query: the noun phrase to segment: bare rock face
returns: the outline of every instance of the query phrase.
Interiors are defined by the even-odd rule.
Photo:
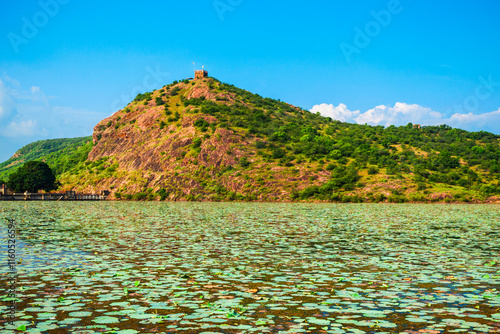
[[[450,194],[446,193],[433,193],[435,194],[431,194],[430,197],[433,200],[438,200],[451,199],[454,197]]]
[[[202,200],[216,200],[230,193],[238,194],[256,199],[284,200],[289,198],[291,192],[305,180],[316,179],[318,183],[324,180],[328,175],[316,175],[296,167],[292,169],[264,163],[256,153],[255,143],[258,139],[244,130],[230,128],[221,125],[217,117],[200,112],[200,106],[184,103],[192,98],[228,106],[234,104],[238,97],[233,93],[221,89],[217,81],[210,78],[204,78],[172,84],[148,94],[140,95],[124,109],[118,111],[95,126],[93,136],[94,146],[88,157],[88,171],[84,171],[80,177],[65,180],[69,189],[97,192],[106,189],[111,190],[112,195],[135,194],[143,192],[155,193],[161,189],[166,189],[168,199],[173,200],[195,199]],[[239,161],[244,158],[251,164],[251,168],[242,168]],[[197,122],[205,125],[196,127]]]
[[[78,176],[69,177],[63,181],[69,189],[90,192],[98,192],[102,190],[111,190],[111,198],[142,193],[155,194],[163,188],[168,200],[219,200],[231,197],[272,200],[289,200],[291,192],[312,184],[320,184],[329,178],[330,172],[314,172],[300,166],[284,167],[264,159],[257,154],[256,141],[266,141],[251,135],[245,128],[231,128],[223,124],[224,119],[202,111],[201,103],[209,102],[213,105],[232,106],[238,101],[239,105],[247,105],[235,93],[222,89],[219,82],[210,78],[203,78],[171,84],[151,93],[141,94],[125,108],[95,125],[93,136],[94,146],[88,157],[87,168]]]

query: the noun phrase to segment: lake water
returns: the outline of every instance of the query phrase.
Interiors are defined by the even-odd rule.
[[[0,235],[2,239],[2,265],[0,269],[0,329],[6,334],[23,325],[29,333],[324,333],[500,333],[500,205],[322,204],[94,202],[0,202]],[[16,226],[17,311],[15,325],[8,325],[6,321],[9,310],[5,292],[8,278],[12,276],[7,265],[7,219],[14,219]]]

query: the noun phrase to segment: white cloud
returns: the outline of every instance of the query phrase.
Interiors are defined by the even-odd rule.
[[[409,123],[414,123],[418,124],[423,121],[429,124],[434,124],[442,119],[442,115],[438,112],[433,111],[429,108],[422,107],[415,104],[410,105],[405,103],[401,103],[397,102],[394,107],[390,107],[382,105],[369,110],[356,118],[355,121],[360,124],[382,125],[386,126],[391,125],[405,125]]]
[[[3,136],[8,137],[29,137],[33,136],[37,134],[37,122],[34,120],[28,119],[30,120],[23,120],[18,122],[14,121],[10,122],[3,130]]]
[[[26,89],[16,80],[3,75],[0,79],[0,163],[9,158],[17,149],[26,144],[37,140],[53,138],[86,136],[92,134],[92,128],[106,115],[80,108],[53,105],[54,98],[47,96],[41,87],[33,86]]]
[[[0,137],[28,137],[36,134],[36,121],[32,119],[24,117],[19,113],[18,107],[19,101],[13,95],[14,89],[10,86],[5,84],[3,80],[0,79]],[[9,78],[6,82],[16,82]]]
[[[399,126],[411,123],[425,125],[434,125],[447,124],[451,126],[473,131],[485,130],[500,134],[500,109],[489,113],[477,114],[463,114],[457,113],[448,118],[444,114],[416,104],[409,104],[397,102],[393,107],[384,105],[377,106],[374,108],[361,113],[359,110],[353,111],[349,110],[346,105],[341,103],[337,106],[330,104],[322,104],[316,105],[310,110],[314,113],[318,112],[322,115],[339,121],[359,124],[380,125],[386,126],[393,125]]]
[[[32,86],[30,91],[31,95],[29,98],[33,103],[42,103],[46,105],[48,105],[49,104],[48,99],[45,95],[45,94],[41,89],[41,88],[36,86]]]
[[[9,119],[15,112],[15,103],[14,101],[9,94],[6,86],[2,80],[0,78],[0,121],[7,119]]]
[[[9,87],[20,88],[20,82],[6,75],[2,75],[2,79]]]
[[[336,108],[334,105],[323,104],[314,106],[311,110],[312,113],[320,112],[320,114],[326,117],[330,117],[333,119],[338,120],[344,122],[351,122],[360,114],[360,110],[354,111],[350,111],[345,104],[340,103]]]
[[[456,113],[451,116],[448,123],[449,124],[455,127],[472,127],[482,129],[486,129],[494,127],[497,127],[496,133],[500,133],[500,107],[499,110],[488,113],[480,114],[475,114],[471,113],[465,114]]]
[[[3,77],[0,81],[0,137],[36,137],[46,137],[50,138],[82,136],[91,134],[93,128],[104,116],[100,113],[89,111],[85,109],[62,106],[51,105],[49,99],[41,88],[37,86],[33,86],[28,89],[23,89],[21,85],[16,80],[7,77]]]

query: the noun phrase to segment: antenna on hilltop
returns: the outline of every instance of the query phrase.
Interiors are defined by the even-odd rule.
[[[193,61],[194,70],[196,71],[195,61],[194,63]]]

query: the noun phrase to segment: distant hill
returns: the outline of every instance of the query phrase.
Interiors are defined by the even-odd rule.
[[[485,132],[470,132],[445,126],[374,126],[342,123],[277,100],[263,97],[212,78],[176,81],[158,90],[139,95],[123,109],[103,120],[94,128],[93,145],[88,144],[68,151],[80,153],[80,163],[66,165],[59,177],[63,190],[73,189],[86,192],[111,190],[111,198],[179,200],[228,200],[373,202],[438,201],[496,201],[500,192],[500,136]],[[89,159],[82,159],[87,151]]]
[[[41,160],[47,162],[56,173],[58,175],[72,168],[80,162],[85,161],[92,146],[92,137],[69,138],[45,140],[38,141],[27,145],[20,149],[8,160],[0,164],[0,180],[4,180],[8,179],[8,175],[14,171],[18,167],[28,161],[37,160]]]

